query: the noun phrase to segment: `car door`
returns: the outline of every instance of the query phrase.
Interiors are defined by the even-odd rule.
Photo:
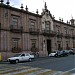
[[[29,58],[30,58],[28,53],[26,53],[25,56],[25,60],[27,60],[28,62]]]
[[[20,61],[25,61],[25,54],[21,54],[20,59],[21,57]]]

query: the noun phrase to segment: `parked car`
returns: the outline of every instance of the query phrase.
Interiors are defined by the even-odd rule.
[[[50,53],[49,56],[50,57],[55,57],[56,53],[55,51],[54,53]]]
[[[73,50],[74,55],[75,53],[75,48],[70,49]]]
[[[7,59],[8,61],[8,62],[12,63],[16,63],[24,61],[31,61],[34,57],[35,56],[28,53],[23,53],[21,54],[17,54],[14,56]]]
[[[68,50],[68,52],[71,56],[71,54],[74,55],[74,54],[73,50]]]
[[[69,51],[67,50],[62,50],[65,54],[69,55]]]
[[[49,54],[50,57],[59,57],[68,56],[69,54],[67,50],[63,50],[61,51],[57,51]]]
[[[58,51],[55,55],[55,57],[59,57],[68,56],[68,52],[65,50],[61,50],[63,51]]]

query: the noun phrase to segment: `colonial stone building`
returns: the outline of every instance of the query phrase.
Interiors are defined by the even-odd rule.
[[[21,5],[21,9],[15,8],[9,5],[9,3],[8,1],[6,5],[5,3],[4,5],[3,0],[1,0],[0,7],[0,52],[2,55],[2,59],[5,60],[9,57],[12,56],[17,53],[27,52],[32,53],[36,53],[34,54],[38,53],[40,57],[47,56],[48,56],[49,53],[53,51],[67,49],[75,48],[75,20],[73,19],[70,20],[70,22],[65,23],[64,24],[63,19],[58,21],[59,20],[55,20],[54,16],[52,16],[50,12],[47,8],[46,2],[44,8],[40,16],[37,9],[36,13],[29,12],[27,7],[27,5],[25,10],[23,9],[23,5]]]

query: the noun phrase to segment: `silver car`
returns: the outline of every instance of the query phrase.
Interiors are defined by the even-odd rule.
[[[32,59],[33,57],[34,59],[34,55],[32,55],[28,53],[24,53],[20,54],[17,54],[14,56],[7,59],[8,61],[8,62],[12,63],[16,63],[24,61],[31,61]]]

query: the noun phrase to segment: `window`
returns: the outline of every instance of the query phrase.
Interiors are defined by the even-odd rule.
[[[30,28],[35,28],[35,22],[31,22]]]
[[[30,26],[29,27],[33,29],[35,28],[35,21],[34,20],[30,20]]]
[[[65,34],[67,34],[67,29],[65,27]]]
[[[32,47],[35,48],[36,48],[36,40],[31,40],[32,42]]]
[[[62,49],[61,45],[61,41],[57,41],[58,46],[58,50],[61,50]]]
[[[28,52],[27,54],[26,52],[26,56],[29,56]]]
[[[59,33],[59,26],[57,29],[57,33]]]
[[[18,26],[18,17],[16,16],[12,16],[11,23],[11,25],[15,28],[19,27]]]
[[[12,25],[17,25],[18,23],[18,19],[17,18],[13,18],[12,21]]]
[[[66,41],[66,48],[68,51],[69,47],[69,41]]]
[[[60,30],[60,26],[56,25],[56,32],[59,33],[60,32],[59,28]]]
[[[48,21],[45,22],[45,27],[48,32],[50,29],[50,22]]]
[[[23,56],[25,56],[25,54],[20,55]]]
[[[13,42],[13,46],[16,48],[18,48],[18,43],[19,39],[14,39]]]
[[[62,49],[61,44],[62,43],[58,44],[58,50],[62,50],[63,48]]]
[[[8,16],[8,10],[3,11],[5,12],[5,18],[9,17]]]
[[[50,17],[49,16],[49,13],[47,11],[46,13],[46,18]]]
[[[12,24],[10,25],[16,25],[14,26],[18,25],[18,18],[17,17],[13,17],[12,20]]]
[[[71,29],[71,33],[73,36],[74,29]]]
[[[66,45],[68,48],[68,43]]]

